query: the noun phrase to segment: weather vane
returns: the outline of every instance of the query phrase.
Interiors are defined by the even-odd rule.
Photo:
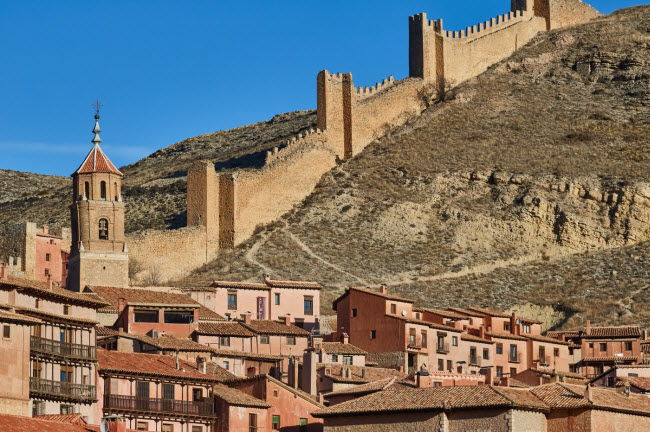
[[[96,110],[96,114],[99,115],[100,110],[103,106],[100,102],[98,98],[92,105]]]

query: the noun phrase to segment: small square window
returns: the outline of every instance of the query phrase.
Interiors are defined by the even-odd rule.
[[[44,275],[47,276],[51,275],[50,274],[49,269],[45,269],[44,271]]]
[[[272,418],[272,429],[275,430],[280,430],[280,416],[278,415],[273,415]]]
[[[625,342],[625,350],[628,351],[632,351],[632,342]]]
[[[336,363],[337,361],[338,363],[338,355],[336,354],[332,354],[332,362]]]
[[[70,313],[70,306],[66,305],[64,305],[63,311],[64,315],[69,315]]]
[[[260,344],[269,344],[269,336],[267,335],[260,335]]]
[[[279,392],[276,388],[273,392],[274,398],[278,398],[279,396]]]
[[[224,336],[220,337],[220,346],[230,346],[230,337],[228,336]]]
[[[223,361],[222,366],[224,369],[228,370],[229,368],[229,361]]]
[[[607,351],[607,343],[600,343],[600,351]]]
[[[11,329],[10,325],[3,325],[3,338],[9,339],[10,337],[11,339]]]
[[[560,355],[559,348],[554,348],[554,357],[559,357]]]
[[[288,345],[296,345],[296,338],[292,336],[288,336],[286,339],[287,346]]]
[[[51,254],[47,253],[46,254],[46,260],[48,263],[51,259]]]
[[[193,425],[192,428],[192,432],[202,432],[204,431],[203,426],[195,425]]]
[[[357,310],[358,309],[354,308],[352,310],[352,317],[357,317]]]
[[[391,314],[396,314],[396,304],[391,304],[390,309],[391,310]]]
[[[456,336],[452,336],[452,346],[458,346],[458,337]]]
[[[275,305],[280,305],[280,295],[281,294],[277,293],[275,295]]]
[[[376,330],[371,330],[370,333],[370,339],[376,339]]]

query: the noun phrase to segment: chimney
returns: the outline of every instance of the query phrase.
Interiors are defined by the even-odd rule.
[[[249,324],[251,323],[252,315],[250,312],[246,312],[241,314],[242,319],[245,324]]]
[[[123,311],[125,307],[126,303],[126,299],[122,297],[120,298],[118,298],[118,315],[120,315]]]
[[[591,332],[591,325],[590,320],[587,320],[586,323],[585,330],[585,334],[588,336],[590,336]]]
[[[379,291],[381,294],[385,294],[387,293],[387,289],[386,285],[382,284],[380,287]]]
[[[287,316],[282,317],[284,324],[288,326],[291,325],[291,318],[290,314],[285,315]]]
[[[593,398],[592,389],[590,385],[591,384],[587,384],[586,391],[586,397],[587,401],[591,403],[593,402]]]
[[[345,368],[345,376],[346,378],[350,378],[351,374],[350,368],[348,367],[349,368]]]
[[[3,262],[3,263],[0,264],[0,279],[5,281],[8,280],[8,271],[7,264]]]
[[[566,342],[566,338],[565,333],[564,335],[563,333],[559,335],[559,340],[563,342]]]
[[[197,365],[197,369],[200,373],[205,374],[207,373],[207,363],[205,358],[201,356],[197,356],[196,361]]]
[[[400,373],[404,373],[404,366],[402,365],[400,365],[399,370]]]
[[[511,334],[518,335],[520,334],[520,329],[518,325],[517,324],[517,316],[516,312],[512,312],[512,314],[510,318],[510,324]]]
[[[48,274],[47,277],[47,288],[50,292],[52,289],[52,278],[50,274]]]
[[[253,377],[258,375],[258,368],[254,366],[252,366],[247,369],[247,377]]]
[[[47,225],[43,225],[42,228],[42,233],[45,234],[49,234],[49,226]]]
[[[341,333],[340,339],[341,343],[345,344],[349,344],[349,335],[347,333],[343,332],[344,333]]]
[[[302,390],[313,396],[317,396],[317,366],[318,358],[315,350],[309,349],[304,352],[303,357],[302,380]],[[329,372],[326,367],[325,373]]]
[[[271,273],[264,273],[263,275],[264,281],[265,283],[269,283],[271,280]]]
[[[109,432],[127,432],[127,426],[125,420],[121,416],[113,415],[108,416],[104,417],[102,423],[106,422],[107,426],[106,431]]]
[[[481,325],[479,329],[479,336],[481,339],[485,339],[485,330],[483,325]]]
[[[318,402],[322,405],[324,405],[324,398],[323,393],[320,393],[318,396]]]
[[[364,380],[366,377],[366,370],[365,365],[364,367],[362,367],[361,372],[361,376]]]
[[[180,351],[176,350],[176,364],[175,368],[178,370],[180,370],[179,357],[179,352]]]
[[[505,376],[506,377],[501,377],[500,384],[501,386],[506,387],[510,387],[509,381],[509,377]]]
[[[647,329],[643,329],[641,333],[641,340],[644,341],[648,339],[648,336]]]
[[[299,381],[298,376],[299,367],[297,359],[295,356],[291,356],[288,360],[289,365],[288,368],[288,373],[287,384],[291,387],[297,389],[299,385]]]

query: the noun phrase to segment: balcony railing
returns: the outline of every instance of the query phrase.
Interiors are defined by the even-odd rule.
[[[508,361],[512,363],[521,363],[521,353],[510,353],[508,356]]]
[[[159,413],[163,414],[183,416],[214,416],[214,407],[212,399],[208,399],[204,401],[186,401],[169,399],[149,398],[145,398],[132,396],[112,395],[104,395],[104,409],[108,409],[118,411],[141,412]]]
[[[30,377],[30,392],[36,394],[41,397],[58,400],[92,401],[96,401],[96,387],[91,385],[82,384],[78,384],[67,382],[48,380],[36,377]]]
[[[436,349],[437,353],[445,354],[449,353],[449,344],[447,343],[441,343],[437,344]]]
[[[481,366],[481,357],[480,357],[476,355],[470,355],[469,357],[468,364],[471,366]]]
[[[96,347],[87,345],[76,344],[48,339],[36,336],[31,336],[30,349],[31,347],[32,352],[37,352],[42,354],[46,354],[80,359],[92,361],[96,361]]]
[[[547,366],[551,364],[551,357],[549,356],[538,356],[538,358],[536,361],[538,362],[539,366]]]

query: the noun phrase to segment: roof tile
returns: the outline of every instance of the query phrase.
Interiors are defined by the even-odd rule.
[[[75,172],[74,174],[81,174],[98,172],[105,173],[113,173],[122,176],[122,173],[115,167],[102,150],[97,143],[91,150],[80,166]]]

